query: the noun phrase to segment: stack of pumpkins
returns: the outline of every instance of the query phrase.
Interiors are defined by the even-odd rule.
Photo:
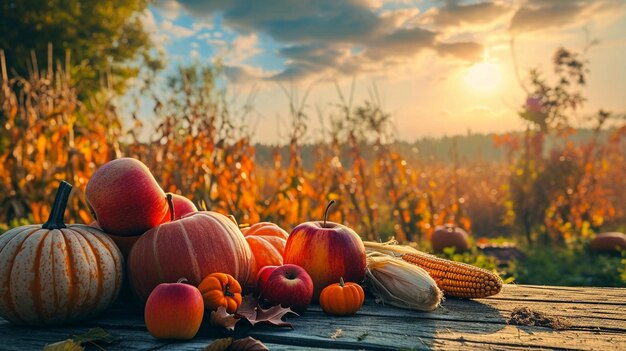
[[[88,225],[64,225],[63,216],[71,188],[67,182],[61,182],[48,222],[42,225],[32,225],[15,228],[0,236],[0,316],[16,324],[29,325],[55,325],[77,322],[97,315],[114,302],[122,287],[123,273],[127,270],[130,286],[136,296],[145,302],[156,287],[163,283],[173,283],[184,277],[188,284],[197,287],[210,286],[205,281],[210,275],[220,274],[219,279],[233,278],[245,290],[254,290],[258,271],[265,266],[279,266],[283,264],[283,255],[290,235],[273,223],[258,223],[242,232],[233,217],[210,211],[198,211],[192,202],[185,197],[165,193],[146,166],[135,158],[120,158],[100,167],[89,181],[84,195],[96,221]],[[320,277],[328,278],[330,263],[335,267],[355,267],[353,273],[344,271],[336,272],[330,279],[338,282],[341,275],[348,281],[359,282],[363,279],[365,268],[365,249],[358,235],[350,230],[354,255],[337,251],[339,263],[333,263],[331,258],[313,259],[306,251],[311,248],[311,243],[293,250],[294,261],[310,260],[306,269],[311,275],[318,297],[320,292]]]

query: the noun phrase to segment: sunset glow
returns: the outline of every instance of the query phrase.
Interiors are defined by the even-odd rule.
[[[464,80],[465,82],[471,89],[482,92],[490,92],[501,86],[501,71],[499,66],[495,63],[483,62],[474,65],[470,68],[465,75]]]

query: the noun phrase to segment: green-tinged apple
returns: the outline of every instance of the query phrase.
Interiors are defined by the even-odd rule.
[[[138,160],[131,158],[121,158],[109,162],[98,169],[89,180],[85,191],[86,199],[99,225],[105,233],[117,236],[132,236],[141,235],[146,231],[162,223],[169,221],[168,204],[165,194],[145,164]]]
[[[285,264],[274,269],[263,286],[263,290],[260,297],[266,300],[271,305],[280,305],[285,308],[289,307],[294,311],[298,313],[303,313],[311,303],[313,292],[313,283],[310,276],[302,267],[292,264]]]
[[[158,339],[175,339],[188,340],[193,338],[199,329],[204,315],[204,303],[200,291],[194,286],[182,283],[183,278],[176,283],[164,283],[157,286],[150,295],[146,303],[144,316],[147,329],[152,336]]]
[[[317,302],[323,288],[338,281],[343,277],[344,281],[359,283],[364,279],[366,264],[366,256],[364,244],[358,234],[345,225],[327,221],[328,211],[334,200],[327,205],[324,216],[324,221],[314,221],[302,223],[294,228],[287,241],[284,254],[284,264],[295,264],[305,269],[312,279],[314,287],[313,301]]]
[[[258,273],[256,278],[256,282],[255,291],[257,295],[260,295],[269,277],[275,269],[279,267],[280,266],[269,265],[261,268],[261,269]]]

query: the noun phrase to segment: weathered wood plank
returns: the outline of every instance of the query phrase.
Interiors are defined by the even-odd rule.
[[[355,349],[384,350],[406,349],[477,350],[559,349],[606,350],[626,348],[626,289],[536,287],[532,286],[505,286],[501,294],[495,297],[473,301],[453,299],[446,300],[440,308],[431,313],[415,312],[377,304],[369,298],[356,316],[334,317],[325,315],[318,306],[313,306],[303,316],[288,319],[294,325],[294,330],[262,326],[252,327],[241,323],[234,334],[205,324],[194,341],[180,343],[164,342],[153,339],[145,330],[141,307],[118,305],[97,319],[76,327],[38,329],[14,327],[0,319],[0,349],[7,350],[40,349],[45,344],[62,340],[73,334],[81,333],[92,327],[101,326],[122,339],[107,350],[130,350],[159,349],[196,350],[201,349],[215,339],[228,336],[243,337],[250,335],[263,341],[273,350]],[[568,329],[558,331],[539,327],[522,327],[506,325],[511,312],[517,306],[525,306],[552,316],[566,318],[572,325]],[[341,336],[335,339],[330,338],[338,328],[342,330]]]

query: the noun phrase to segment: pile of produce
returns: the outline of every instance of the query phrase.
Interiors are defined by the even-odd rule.
[[[62,181],[47,223],[15,228],[0,236],[0,316],[14,323],[24,325],[56,325],[76,322],[92,318],[116,301],[127,271],[130,287],[140,302],[145,303],[145,322],[150,335],[164,339],[192,339],[200,328],[205,312],[210,314],[211,324],[232,328],[239,319],[247,319],[252,325],[263,320],[281,326],[281,317],[290,312],[304,313],[310,304],[319,304],[326,313],[333,315],[355,314],[362,306],[365,295],[362,285],[376,297],[378,303],[430,312],[438,307],[444,295],[465,298],[480,298],[498,293],[503,283],[497,275],[468,265],[447,261],[395,243],[364,242],[356,232],[347,226],[325,220],[333,201],[326,208],[323,221],[302,222],[289,233],[275,224],[266,222],[239,226],[233,217],[210,211],[199,211],[187,197],[164,192],[146,166],[136,159],[122,158],[107,163],[97,170],[89,181],[85,193],[86,201],[96,221],[88,225],[64,225],[63,214],[72,186]]]

